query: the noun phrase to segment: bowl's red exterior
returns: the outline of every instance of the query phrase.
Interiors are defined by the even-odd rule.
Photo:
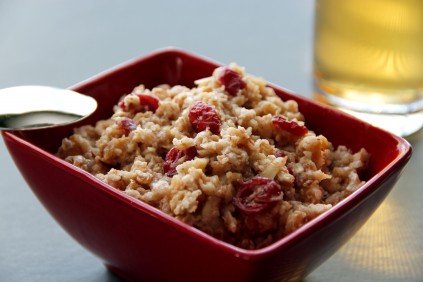
[[[6,144],[17,166],[31,188],[46,208],[63,228],[82,245],[99,257],[111,270],[127,280],[158,281],[174,280],[195,281],[240,281],[295,280],[304,277],[329,257],[357,231],[384,199],[394,185],[411,155],[411,147],[405,140],[369,125],[343,113],[300,97],[273,85],[280,98],[296,100],[305,117],[309,128],[328,137],[335,145],[344,144],[354,150],[364,147],[372,154],[367,175],[367,183],[352,195],[332,209],[281,240],[263,249],[248,251],[230,245],[213,238],[141,202],[131,198],[101,182],[94,177],[54,156],[62,139],[73,132],[70,126],[33,131],[13,132],[2,132]],[[110,115],[113,106],[122,95],[131,91],[134,86],[142,83],[149,87],[164,83],[192,86],[195,79],[210,75],[213,69],[220,64],[177,49],[168,48],[120,65],[72,88],[97,99],[99,106],[95,114],[77,125],[93,123]]]

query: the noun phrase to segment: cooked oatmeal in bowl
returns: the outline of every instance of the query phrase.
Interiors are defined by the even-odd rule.
[[[365,149],[352,152],[344,146],[334,147],[330,141],[308,129],[307,124],[295,101],[291,100],[282,101],[263,79],[247,75],[242,67],[233,64],[216,68],[212,76],[195,81],[195,87],[160,85],[148,90],[142,84],[122,97],[114,109],[114,113],[109,119],[98,121],[95,126],[86,125],[74,130],[74,134],[64,139],[57,153],[58,156],[88,172],[117,189],[215,237],[239,247],[247,249],[258,249],[268,245],[297,229],[309,221],[328,210],[360,187],[364,183],[360,176],[366,166],[369,156]]]

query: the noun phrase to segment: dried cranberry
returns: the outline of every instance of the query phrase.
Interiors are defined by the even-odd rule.
[[[172,148],[167,154],[165,158],[165,161],[163,165],[163,169],[167,176],[171,177],[177,174],[176,167],[186,161],[188,161],[194,159],[197,154],[197,150],[194,146],[188,148],[184,150],[180,150],[175,147]]]
[[[123,130],[125,136],[129,135],[129,133],[137,128],[137,125],[134,120],[131,119],[126,117],[123,117],[117,121],[118,126]]]
[[[140,104],[140,108],[139,110],[143,112],[150,111],[155,112],[159,106],[159,100],[153,96],[144,94],[137,94]]]
[[[124,101],[120,101],[118,105],[122,110],[122,111],[126,111],[126,109]]]
[[[282,200],[281,188],[279,184],[272,179],[263,177],[255,177],[243,183],[238,189],[233,201],[234,205],[239,208],[241,212],[248,215],[258,214],[267,211],[276,205],[280,201]]]
[[[189,120],[194,131],[197,133],[206,130],[208,127],[213,134],[219,134],[221,121],[216,111],[208,104],[201,101],[196,101],[198,102],[193,103],[188,115]]]
[[[272,123],[278,128],[300,137],[305,135],[308,133],[308,129],[304,126],[300,125],[296,122],[287,120],[284,116],[274,116],[272,120]]]
[[[155,112],[159,106],[159,100],[155,97],[151,95],[143,94],[136,94],[139,100],[139,106],[135,106],[135,105],[131,103],[129,104],[125,104],[125,101],[122,100],[118,105],[123,111],[132,112],[145,112],[150,111]]]
[[[278,150],[275,154],[275,157],[284,157],[287,155],[283,152]]]
[[[242,80],[241,76],[235,71],[228,68],[229,67],[224,67],[222,71],[218,77],[218,81],[223,85],[224,85],[225,89],[230,95],[234,96],[238,94],[238,92],[246,87],[246,83]]]

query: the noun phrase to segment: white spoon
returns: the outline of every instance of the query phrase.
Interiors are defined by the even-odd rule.
[[[18,86],[8,88],[0,89],[0,130],[25,130],[45,128],[76,122],[86,117],[95,111],[97,107],[97,103],[94,98],[66,89],[62,89],[46,86]]]

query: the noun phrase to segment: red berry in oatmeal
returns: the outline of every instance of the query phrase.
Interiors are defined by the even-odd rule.
[[[122,118],[117,120],[117,123],[119,127],[123,130],[124,134],[125,135],[127,136],[131,132],[137,128],[137,124],[130,118],[124,117]]]
[[[205,130],[209,128],[211,132],[215,134],[219,134],[221,122],[219,116],[215,110],[208,104],[201,101],[196,101],[198,102],[194,102],[189,112],[189,120],[194,131],[198,133]]]
[[[177,166],[182,163],[186,161],[192,160],[197,155],[197,151],[195,147],[190,147],[184,150],[180,150],[175,147],[173,147],[167,154],[165,158],[165,161],[163,165],[163,169],[167,176],[171,177],[177,174],[176,169]]]
[[[235,71],[227,67],[222,69],[221,73],[218,78],[218,81],[223,85],[224,85],[225,89],[230,95],[234,96],[238,94],[238,92],[246,87],[246,83],[243,81],[241,76]]]
[[[288,121],[286,117],[282,116],[278,115],[280,116],[274,116],[272,120],[272,123],[279,129],[290,133],[296,136],[303,136],[307,134],[308,130],[305,126],[301,125],[294,121]]]
[[[130,98],[134,97],[138,99],[128,99],[128,101],[124,100],[123,100],[118,103],[118,107],[123,111],[134,113],[141,112],[145,112],[150,111],[154,113],[157,109],[159,106],[159,99],[151,95],[147,94],[135,94]]]
[[[156,98],[150,95],[142,94],[137,94],[140,104],[140,110],[144,112],[146,111],[150,111],[155,112],[159,106],[159,100]]]
[[[248,214],[256,214],[264,212],[272,208],[279,202],[282,200],[282,194],[280,185],[272,179],[263,177],[255,177],[245,182],[239,187],[237,192],[234,198],[234,203],[243,213]]]

